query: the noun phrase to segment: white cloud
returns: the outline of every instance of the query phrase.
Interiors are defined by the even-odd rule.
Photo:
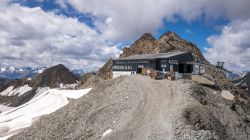
[[[247,38],[249,35],[249,31],[250,7],[249,9],[250,1],[248,0],[242,0],[238,1],[232,0],[153,0],[126,0],[122,1],[116,0],[65,0],[63,2],[71,5],[80,12],[91,14],[96,17],[95,23],[97,27],[102,33],[103,36],[108,39],[118,40],[125,40],[137,37],[146,32],[154,32],[161,28],[164,21],[173,21],[181,19],[188,22],[199,19],[204,19],[204,22],[212,22],[217,19],[224,19],[229,20],[230,24],[225,26],[221,34],[216,36],[209,37],[208,41],[212,48],[207,49],[206,57],[213,62],[217,61],[218,58],[227,61],[226,66],[229,68],[233,68],[240,67],[241,69],[250,68],[249,42]]]
[[[49,66],[60,63],[64,64],[71,68],[83,68],[87,71],[90,70],[94,70],[106,61],[109,57],[115,57],[120,51],[114,44],[107,44],[100,34],[99,34],[93,29],[83,23],[80,23],[77,19],[60,16],[57,15],[52,12],[46,12],[39,8],[30,8],[21,6],[17,4],[8,4],[4,1],[0,1],[0,12],[0,57],[1,63],[17,66],[42,66],[40,65]]]
[[[226,67],[230,69],[237,70],[241,69],[242,70],[249,70],[250,68],[250,42],[249,38],[250,34],[250,19],[245,21],[239,20],[241,21],[235,21],[229,25],[224,27],[221,34],[219,35],[215,35],[208,38],[208,42],[212,47],[207,49],[205,55],[206,58],[212,62],[215,63],[218,61],[225,61]]]
[[[231,21],[243,21],[247,22],[250,17],[250,0],[241,0],[239,3],[234,0],[151,0],[61,0],[54,1],[66,9],[68,4],[72,6],[80,12],[85,14],[89,14],[93,17],[95,28],[94,30],[87,25],[80,22],[76,19],[59,16],[51,12],[46,12],[39,8],[28,8],[16,4],[10,5],[4,1],[0,1],[0,58],[5,64],[22,65],[52,65],[58,63],[64,63],[73,68],[79,67],[87,69],[94,69],[102,64],[109,57],[113,57],[118,54],[120,50],[112,42],[126,41],[130,39],[134,39],[146,32],[155,32],[163,26],[164,21],[173,21],[178,20],[177,17],[188,22],[198,19],[205,16],[206,21],[210,21],[220,18],[227,19]],[[228,27],[228,29],[224,28],[221,35],[210,37],[208,42],[213,46],[205,53],[212,55],[211,51],[219,51],[214,53],[220,54],[219,48],[225,48],[221,45],[232,46],[244,46],[242,42],[232,41],[234,37],[238,37],[239,34],[245,34],[247,27],[238,27],[236,23],[231,23]],[[221,41],[226,43],[219,43],[221,40],[229,38],[225,34],[237,34],[228,41]],[[239,48],[231,47],[230,51],[235,50],[238,54],[243,56]],[[208,58],[213,61],[212,57]]]
[[[90,13],[98,19],[95,23],[99,29],[107,39],[125,40],[137,37],[146,32],[154,32],[161,28],[164,20],[172,21],[176,20],[175,16],[177,16],[189,22],[198,18],[205,16],[207,20],[212,19],[221,18],[219,17],[226,18],[232,20],[242,18],[240,19],[245,19],[250,18],[250,12],[249,8],[250,2],[249,0],[241,0],[239,3],[234,0],[168,0],[122,0],[124,1],[116,0],[64,0],[64,3],[68,3],[74,7],[79,11],[83,13]],[[60,0],[60,3],[63,4],[62,0]]]

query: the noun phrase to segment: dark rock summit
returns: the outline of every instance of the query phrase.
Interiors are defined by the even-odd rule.
[[[2,86],[0,88],[0,92],[1,92],[7,89],[8,87],[13,86],[13,91],[17,90],[18,89],[23,86],[28,85],[32,89],[20,96],[16,95],[12,96],[1,96],[0,94],[0,103],[3,104],[14,107],[21,105],[27,102],[33,98],[36,94],[39,87],[43,87],[58,88],[62,82],[62,84],[72,84],[76,83],[79,79],[73,74],[70,72],[68,68],[61,64],[60,64],[53,67],[47,69],[42,73],[36,76],[32,79],[27,79],[27,78],[12,80],[9,81]]]
[[[26,84],[30,86],[35,88],[40,87],[47,87],[54,88],[59,87],[61,83],[64,84],[71,84],[75,83],[80,79],[67,69],[64,65],[60,64],[55,66],[49,68],[45,70],[40,74],[39,74],[32,79],[28,79],[26,78],[11,80],[1,87],[0,90],[1,91],[9,87],[10,86],[14,86],[14,88],[17,88],[26,85]]]
[[[34,78],[31,83],[33,87],[48,87],[52,88],[59,87],[61,83],[66,84],[71,84],[75,83],[80,79],[70,72],[70,70],[63,65],[61,64],[54,66],[45,70],[44,72],[40,74],[35,77]]]

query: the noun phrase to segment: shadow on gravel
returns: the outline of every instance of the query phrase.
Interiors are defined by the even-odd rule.
[[[222,90],[219,86],[206,84],[200,84],[203,86],[210,88],[214,90],[219,91],[221,92]]]
[[[228,137],[226,131],[224,127],[216,117],[210,112],[206,109],[202,107],[197,106],[192,108],[186,108],[188,109],[184,110],[183,115],[185,119],[186,122],[185,123],[192,126],[194,130],[208,130],[212,132],[219,139],[228,139]]]

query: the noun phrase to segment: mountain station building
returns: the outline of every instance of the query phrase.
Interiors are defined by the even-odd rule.
[[[138,55],[134,55],[124,58],[122,58],[114,59],[112,68],[113,78],[115,78],[124,75],[140,74],[141,73],[143,68],[151,69],[154,70],[162,72],[174,72],[176,73],[176,77],[180,77],[181,78],[183,74],[200,74],[204,72],[204,70],[199,64],[195,63],[194,58],[191,52],[171,52],[167,53],[147,54]]]

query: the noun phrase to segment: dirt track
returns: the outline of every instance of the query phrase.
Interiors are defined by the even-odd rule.
[[[153,80],[145,76],[129,76],[107,81],[98,87],[93,89],[92,93],[74,102],[54,113],[41,119],[42,120],[32,127],[25,130],[13,138],[16,139],[35,139],[39,138],[52,139],[111,139],[116,140],[121,139],[123,140],[130,139],[174,139],[174,131],[175,127],[182,124],[178,119],[186,106],[191,103],[198,102],[192,98],[186,97],[190,95],[189,84],[184,81]],[[112,130],[110,134],[102,136],[108,129]]]
[[[152,139],[174,139],[174,128],[178,122],[175,122],[178,115],[180,116],[183,111],[182,109],[186,107],[189,102],[186,101],[187,98],[182,96],[187,96],[191,95],[186,93],[190,92],[188,84],[182,84],[182,81],[174,81],[176,82],[166,80],[156,81],[157,80],[152,80],[148,77],[140,76],[131,76],[129,78],[137,88],[137,90],[144,98],[140,102],[137,107],[136,111],[132,113],[132,117],[128,124],[120,128],[118,132],[111,133],[110,137],[105,138],[108,139]]]
[[[31,127],[10,138],[13,139],[28,139],[32,140],[37,139],[75,139],[94,140],[98,139],[113,140],[148,140],[201,139],[248,139],[250,130],[246,123],[242,121],[238,114],[231,110],[228,103],[233,101],[227,101],[219,94],[214,94],[215,90],[207,89],[205,94],[200,92],[200,86],[193,89],[196,84],[189,80],[178,80],[174,81],[164,80],[154,80],[144,76],[136,75],[134,76],[121,77],[114,79],[105,81],[94,88],[90,93],[76,101],[70,103],[63,108],[47,116],[45,116],[38,122]]]

